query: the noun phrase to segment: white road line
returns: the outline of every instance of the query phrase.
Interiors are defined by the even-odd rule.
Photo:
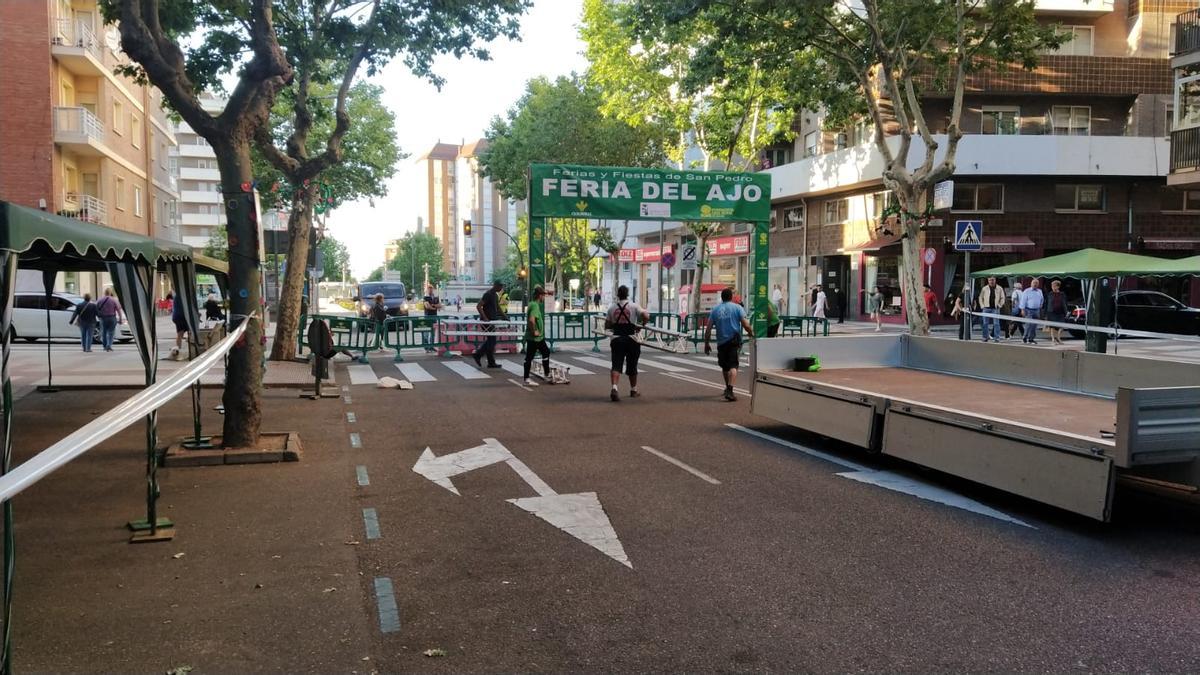
[[[378,383],[378,378],[370,365],[349,365],[347,369],[350,379],[352,385],[368,384],[372,385]]]
[[[449,361],[450,362],[443,362],[443,365],[465,379],[490,379],[489,375],[466,363]]]
[[[721,485],[719,481],[687,464],[651,447],[642,445],[642,449],[690,473],[703,480],[715,485]]]
[[[722,370],[719,365],[700,360],[699,358],[691,359],[682,357],[659,355],[657,359],[667,360],[687,364],[698,368],[720,372]]]
[[[522,377],[524,376],[523,364],[519,364],[503,359],[497,359],[497,363],[499,363],[506,372]],[[540,368],[540,364],[536,365]]]
[[[510,378],[509,377],[508,381],[526,391],[532,391],[532,389],[524,384],[520,381],[516,379]]]
[[[413,382],[425,382],[436,381],[437,378],[432,375],[420,365],[415,363],[397,363],[396,366],[408,381]]]
[[[683,381],[715,389],[724,390],[724,385],[690,376],[668,373],[667,376]],[[735,387],[734,390],[736,394],[748,397],[753,395],[747,390]]]
[[[356,468],[357,485],[362,486],[369,486],[369,478],[366,466],[362,465],[358,465]]]
[[[830,454],[807,447],[732,423],[726,423],[727,427],[770,442],[801,452],[810,456],[830,462],[854,471],[870,471],[868,467]]]
[[[639,364],[645,364],[665,371],[669,373],[691,372],[691,368],[684,368],[652,359],[642,357],[639,360]]]
[[[552,359],[551,362],[552,367],[565,367],[570,369],[570,375],[591,375],[595,374],[594,372],[583,368],[575,364],[570,364],[556,359]],[[538,361],[536,358],[534,362]]]
[[[607,372],[611,370],[611,362],[597,357],[585,356],[572,356],[573,360],[581,361],[586,363],[604,368]],[[638,373],[645,372],[643,369],[639,368]]]

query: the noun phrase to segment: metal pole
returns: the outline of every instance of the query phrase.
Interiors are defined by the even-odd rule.
[[[964,312],[963,316],[966,320],[966,328],[965,335],[967,340],[972,339],[972,321],[970,315],[964,313],[971,309],[971,299],[973,290],[971,279],[971,252],[966,250],[965,254],[964,277],[964,282],[962,294]]]
[[[663,267],[662,260],[664,249],[664,221],[660,220],[660,231],[659,235],[660,253],[657,270],[658,303],[657,301],[656,311],[662,312],[663,289],[662,278]]]

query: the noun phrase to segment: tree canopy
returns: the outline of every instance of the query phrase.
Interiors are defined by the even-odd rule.
[[[435,285],[439,285],[448,279],[449,275],[443,268],[443,248],[441,242],[433,235],[427,232],[411,232],[395,242],[399,245],[397,254],[387,265],[388,269],[402,272],[410,285],[409,290],[413,292],[423,291],[422,282],[425,277],[424,265],[428,264],[428,280]]]
[[[318,249],[322,255],[324,273],[320,281],[341,281],[345,278],[350,278],[350,256],[345,244],[332,236],[325,235],[318,245]]]

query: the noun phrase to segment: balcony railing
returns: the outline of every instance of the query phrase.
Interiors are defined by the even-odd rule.
[[[63,208],[59,211],[59,215],[70,217],[89,222],[107,225],[108,219],[107,206],[105,202],[91,195],[72,192],[66,192],[63,199]]]
[[[1171,131],[1170,150],[1170,170],[1173,172],[1181,170],[1195,169],[1200,168],[1200,127],[1194,127]]]
[[[69,18],[56,18],[56,32],[52,39],[54,44],[59,45],[83,48],[99,61],[103,61],[100,41],[97,38],[91,25],[80,20]]]
[[[1177,15],[1175,22],[1175,41],[1173,55],[1177,56],[1186,54],[1200,50],[1200,9],[1193,9]]]
[[[79,107],[55,107],[54,112],[54,131],[56,135],[67,134],[79,136],[98,142],[103,142],[105,138],[105,127],[98,117],[85,108]]]

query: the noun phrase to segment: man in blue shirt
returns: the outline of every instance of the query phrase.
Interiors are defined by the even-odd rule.
[[[711,353],[710,339],[712,331],[716,327],[717,337],[718,363],[722,370],[725,382],[724,398],[729,401],[737,400],[733,390],[739,363],[739,354],[741,343],[740,333],[743,327],[752,336],[753,330],[743,307],[733,302],[733,292],[731,288],[724,288],[721,293],[721,303],[712,309],[704,337],[704,350],[706,355]]]
[[[1020,306],[1022,316],[1028,319],[1041,319],[1044,302],[1044,295],[1040,288],[1040,279],[1034,278],[1031,282],[1030,287],[1024,290],[1021,295]],[[1036,344],[1037,323],[1025,323],[1023,342],[1029,344]]]

